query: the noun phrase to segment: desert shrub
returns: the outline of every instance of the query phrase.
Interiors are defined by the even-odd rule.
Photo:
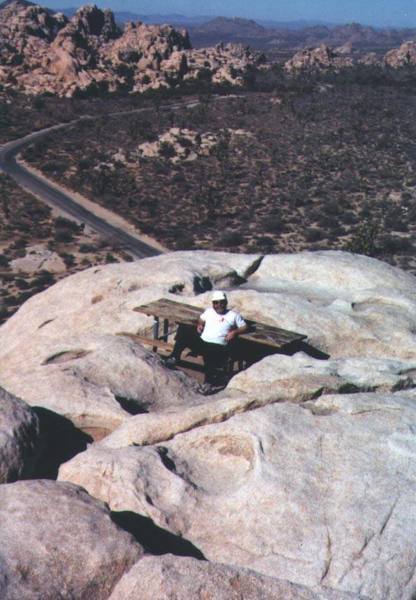
[[[9,265],[9,260],[6,255],[2,254],[0,254],[0,267],[8,267]]]
[[[75,257],[71,254],[63,252],[59,254],[63,260],[67,268],[74,266],[76,261],[75,262]]]
[[[285,231],[285,223],[280,216],[274,216],[264,221],[263,228],[264,226],[264,231],[270,233],[280,233]]]
[[[13,249],[21,249],[26,247],[28,243],[28,241],[24,238],[18,238],[11,244],[10,248]]]
[[[380,229],[380,225],[378,221],[374,219],[366,219],[362,224],[357,227],[353,233],[352,238],[347,243],[344,248],[346,250],[355,253],[370,256],[375,256],[378,252],[377,241]]]
[[[53,160],[46,163],[42,166],[42,170],[45,172],[62,173],[65,171],[65,165],[59,161]]]
[[[84,243],[79,245],[79,252],[82,253],[91,253],[96,251],[96,247],[93,245]]]
[[[351,211],[346,211],[341,214],[339,218],[344,224],[351,225],[356,223],[357,221],[357,216]]]
[[[318,221],[319,225],[324,228],[327,229],[333,229],[339,226],[339,219],[334,216],[323,213],[320,217]]]
[[[81,170],[87,170],[93,167],[94,165],[94,163],[92,159],[88,158],[83,158],[78,161],[78,168]]]
[[[384,235],[380,236],[379,243],[380,250],[384,252],[391,253],[406,252],[414,250],[411,240],[409,238],[405,237],[394,236],[389,234]]]
[[[81,227],[75,222],[71,220],[60,216],[54,219],[54,223],[55,227],[62,229],[65,229],[73,232],[76,233],[80,230]]]
[[[219,239],[219,244],[223,246],[230,247],[236,246],[241,244],[244,242],[244,238],[242,234],[238,232],[228,232],[230,233],[226,233]]]
[[[32,281],[33,286],[45,286],[53,284],[55,280],[54,275],[50,272],[46,270],[41,270],[36,278]]]
[[[173,157],[177,155],[174,148],[172,144],[164,141],[165,142],[161,142],[159,152],[161,157],[168,159]]]
[[[65,229],[57,229],[54,234],[54,238],[56,242],[64,243],[68,243],[72,241],[73,241],[73,236],[72,232]]]
[[[268,236],[257,236],[256,241],[257,245],[259,246],[263,246],[268,247],[273,246],[274,242],[272,238]]]
[[[3,297],[2,301],[5,306],[17,306],[19,303],[18,299],[16,296],[8,295]]]
[[[324,236],[322,231],[320,229],[314,228],[310,228],[305,231],[305,238],[307,242],[316,242],[322,240]]]
[[[16,287],[20,289],[28,289],[30,286],[29,282],[26,280],[22,278],[16,278],[15,283]]]
[[[33,295],[33,291],[27,291],[20,293],[16,298],[16,303],[20,305],[21,304],[27,300]]]
[[[6,320],[10,315],[9,311],[4,307],[0,307],[0,322],[2,322]]]
[[[178,250],[188,250],[193,248],[194,246],[194,240],[192,234],[188,233],[184,233],[180,238],[175,241],[175,248]]]

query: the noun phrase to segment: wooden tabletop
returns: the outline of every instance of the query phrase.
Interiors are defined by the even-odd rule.
[[[161,319],[166,319],[172,322],[180,323],[188,325],[196,325],[203,310],[197,307],[187,304],[170,300],[171,299],[162,298],[154,302],[136,307],[134,311],[138,312]],[[249,331],[238,338],[257,343],[274,347],[280,349],[288,344],[307,339],[306,335],[290,331],[269,325],[256,321],[250,321],[245,319],[249,327]]]

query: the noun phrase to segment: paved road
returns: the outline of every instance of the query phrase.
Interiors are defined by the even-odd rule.
[[[53,126],[28,135],[22,138],[10,142],[0,147],[0,170],[8,174],[23,188],[48,204],[56,207],[92,228],[104,237],[109,238],[135,258],[142,258],[162,254],[157,249],[136,238],[127,231],[113,225],[104,219],[91,212],[77,202],[75,197],[68,193],[56,189],[45,177],[40,178],[28,171],[24,166],[17,163],[16,156],[27,145],[41,139],[49,134],[75,125],[84,120],[98,119],[101,115],[96,117],[90,116],[84,116],[74,121]],[[193,99],[185,101],[160,106],[159,110],[163,111],[194,107],[198,105],[200,101]],[[148,111],[155,108],[143,108],[120,112],[111,113],[106,117],[136,114]],[[215,97],[216,101],[240,97],[236,95]]]
[[[44,180],[31,173],[16,162],[16,156],[24,147],[54,131],[70,126],[70,124],[63,124],[43,130],[8,143],[0,147],[0,169],[9,175],[23,188],[47,203],[60,209],[69,215],[86,224],[106,238],[109,238],[135,258],[141,258],[158,255],[160,251],[134,237],[124,230],[113,225],[89,211],[77,202],[70,194],[58,190]]]

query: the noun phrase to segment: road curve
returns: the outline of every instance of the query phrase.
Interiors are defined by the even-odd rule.
[[[50,206],[55,206],[67,214],[84,223],[105,237],[110,239],[135,258],[142,258],[159,255],[163,252],[147,244],[125,230],[115,226],[87,209],[77,201],[75,196],[57,189],[45,176],[38,177],[16,161],[16,156],[26,146],[56,131],[74,126],[83,121],[99,118],[104,115],[92,116],[87,115],[73,121],[52,126],[0,146],[0,170],[9,175],[23,188],[45,202]],[[187,101],[161,105],[158,110],[164,111],[195,107],[200,103],[197,99],[188,99]],[[106,117],[119,116],[142,113],[154,109],[154,106],[125,111],[110,113]],[[217,96],[215,100],[223,100],[240,97],[239,95]]]
[[[74,199],[70,193],[66,193],[57,189],[44,178],[40,178],[26,169],[16,161],[16,155],[27,145],[46,136],[50,133],[73,125],[90,117],[84,117],[76,121],[55,126],[42,130],[6,144],[0,147],[0,170],[11,176],[22,188],[33,194],[48,204],[57,207],[69,215],[84,223],[105,237],[110,239],[135,258],[142,258],[162,254],[159,250],[147,244],[120,228],[114,226],[104,219],[99,217],[85,208]]]

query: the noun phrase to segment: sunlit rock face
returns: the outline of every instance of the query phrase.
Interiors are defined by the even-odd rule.
[[[190,544],[194,554],[236,570],[249,569],[259,577],[258,584],[291,582],[290,592],[325,598],[411,598],[414,594],[415,485],[416,349],[416,281],[413,276],[377,260],[342,252],[309,252],[263,256],[198,251],[172,253],[131,263],[95,267],[68,277],[28,301],[0,329],[1,384],[28,403],[58,413],[86,431],[100,430],[95,442],[60,466],[58,479],[84,487],[90,495],[107,503],[112,511],[148,519],[176,539]],[[163,297],[203,309],[211,304],[211,289],[226,289],[230,304],[249,319],[308,335],[306,343],[291,355],[273,354],[234,376],[223,391],[210,397],[199,394],[194,381],[178,370],[167,370],[158,357],[123,333],[150,336],[153,319],[133,309]],[[169,563],[179,592],[194,568]],[[157,559],[149,568],[163,589],[162,565]],[[135,589],[138,576],[132,573],[120,589]],[[136,571],[146,577],[147,567],[139,561]],[[197,567],[195,579],[208,576]]]
[[[177,30],[168,25],[159,26],[140,23],[129,23],[122,32],[115,23],[113,13],[109,10],[102,11],[93,5],[82,6],[69,21],[62,13],[55,13],[36,5],[18,0],[14,0],[0,8],[0,83],[6,87],[21,89],[29,94],[40,94],[45,92],[68,97],[81,93],[124,90],[140,92],[150,89],[169,88],[189,79],[199,79],[202,75],[217,83],[225,82],[238,86],[243,84],[247,69],[260,63],[261,56],[237,45],[220,46],[201,50],[192,50],[186,30]]]

